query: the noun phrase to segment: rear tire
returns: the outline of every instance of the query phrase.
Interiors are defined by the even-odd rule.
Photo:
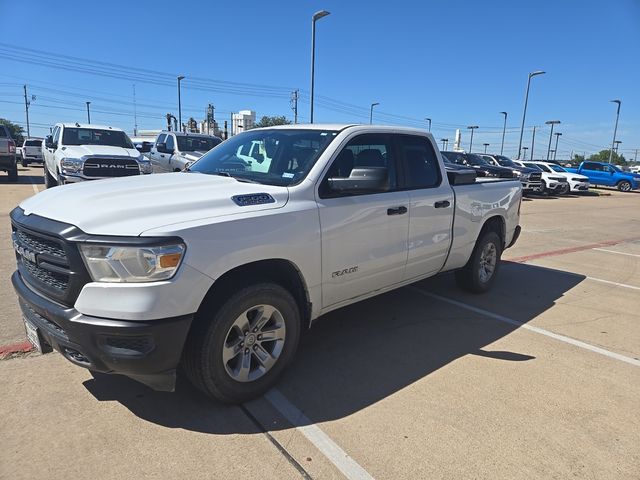
[[[455,272],[456,281],[459,287],[466,291],[477,294],[484,293],[490,289],[495,279],[501,262],[502,244],[500,237],[495,231],[490,230],[484,232],[477,241],[470,259],[463,268]]]
[[[190,381],[208,396],[223,403],[242,403],[263,394],[275,384],[279,376],[292,359],[297,349],[300,337],[301,321],[298,306],[292,295],[281,286],[271,283],[261,283],[242,289],[233,295],[220,306],[211,303],[203,305],[197,314],[183,353],[182,367]]]
[[[17,182],[18,180],[18,173],[17,166],[15,166],[12,170],[8,170],[8,181],[11,182]]]
[[[26,168],[27,166],[28,168],[29,162],[25,159],[23,158],[21,161],[21,165]]]

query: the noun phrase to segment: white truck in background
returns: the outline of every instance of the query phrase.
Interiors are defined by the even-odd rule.
[[[55,125],[51,135],[46,137],[42,145],[42,156],[44,160],[44,179],[46,188],[64,184],[92,180],[152,173],[150,161],[140,152],[136,149],[129,138],[123,130],[107,126],[72,124],[60,123]]]
[[[446,169],[432,134],[422,130],[397,127],[315,124],[254,129],[230,138],[203,156],[185,171],[79,184],[44,191],[24,201],[10,213],[18,268],[12,277],[30,340],[44,352],[55,349],[74,364],[97,371],[124,374],[159,390],[173,391],[178,365],[191,381],[213,399],[236,404],[257,396],[272,387],[297,350],[301,331],[328,312],[446,271],[454,271],[460,287],[475,293],[487,292],[497,277],[502,252],[518,239],[522,187],[519,179],[475,179],[475,171]],[[238,154],[257,145],[261,154],[248,160]]]
[[[21,166],[26,167],[31,163],[36,162],[41,163],[43,162],[42,151],[42,139],[36,138],[29,138],[25,139],[21,148],[20,154]]]

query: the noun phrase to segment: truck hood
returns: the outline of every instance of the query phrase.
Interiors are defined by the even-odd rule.
[[[281,208],[287,203],[289,194],[286,187],[238,182],[234,178],[203,174],[178,172],[172,173],[134,176],[115,179],[88,181],[56,187],[46,190],[24,201],[20,205],[26,215],[32,214],[74,225],[88,234],[137,236],[148,230],[175,223],[240,214],[256,211]],[[270,203],[252,202],[241,207],[231,197],[239,195],[248,195],[267,193],[276,201]]]
[[[128,149],[120,147],[97,145],[81,145],[75,146],[63,146],[61,149],[65,157],[74,158],[80,158],[84,156],[119,156],[136,158],[140,156],[140,152],[136,149]]]

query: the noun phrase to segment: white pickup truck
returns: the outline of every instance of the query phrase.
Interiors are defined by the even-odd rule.
[[[152,167],[150,162],[142,153],[138,151],[123,130],[107,126],[72,124],[59,123],[55,125],[51,135],[46,137],[42,145],[42,156],[44,160],[44,181],[46,188],[69,183],[73,183],[90,180],[148,174],[152,172]]]
[[[213,398],[226,402],[243,402],[269,389],[296,352],[301,331],[327,312],[446,271],[455,271],[459,285],[472,292],[488,291],[499,269],[501,253],[518,239],[522,186],[518,180],[476,179],[474,171],[447,171],[432,136],[425,131],[407,128],[348,125],[293,125],[247,131],[224,142],[203,156],[186,171],[79,184],[47,190],[21,203],[10,213],[18,268],[12,277],[24,318],[28,337],[41,351],[56,349],[73,363],[96,371],[124,374],[159,390],[173,391],[178,364],[194,384]],[[260,143],[260,164],[238,157],[238,150]]]

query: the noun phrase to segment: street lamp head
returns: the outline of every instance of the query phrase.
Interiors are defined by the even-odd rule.
[[[616,104],[621,105],[621,100],[617,99],[613,99],[615,100],[610,100],[611,103],[618,103]]]
[[[550,125],[560,124],[562,122],[558,120],[549,120],[551,121],[546,121],[545,124]]]
[[[379,102],[374,102],[376,103],[372,103],[371,106],[372,107],[376,106],[380,104]]]
[[[177,78],[178,81],[180,81],[184,79],[186,77],[183,75],[179,75]]]
[[[559,136],[563,135],[562,134],[561,132],[557,132],[555,133],[554,134],[554,135]]]
[[[432,119],[430,118],[425,118],[426,121],[427,119],[427,121],[431,122]]]
[[[507,112],[503,111],[498,113],[505,115],[505,118],[507,116]]]
[[[472,126],[469,126],[466,128],[471,129],[476,129],[480,127],[476,125]]]
[[[331,13],[325,10],[324,10],[316,12],[313,16],[313,20],[314,22],[330,14]]]
[[[544,74],[547,72],[543,71],[536,71],[529,73],[529,77],[537,76],[538,75]]]

